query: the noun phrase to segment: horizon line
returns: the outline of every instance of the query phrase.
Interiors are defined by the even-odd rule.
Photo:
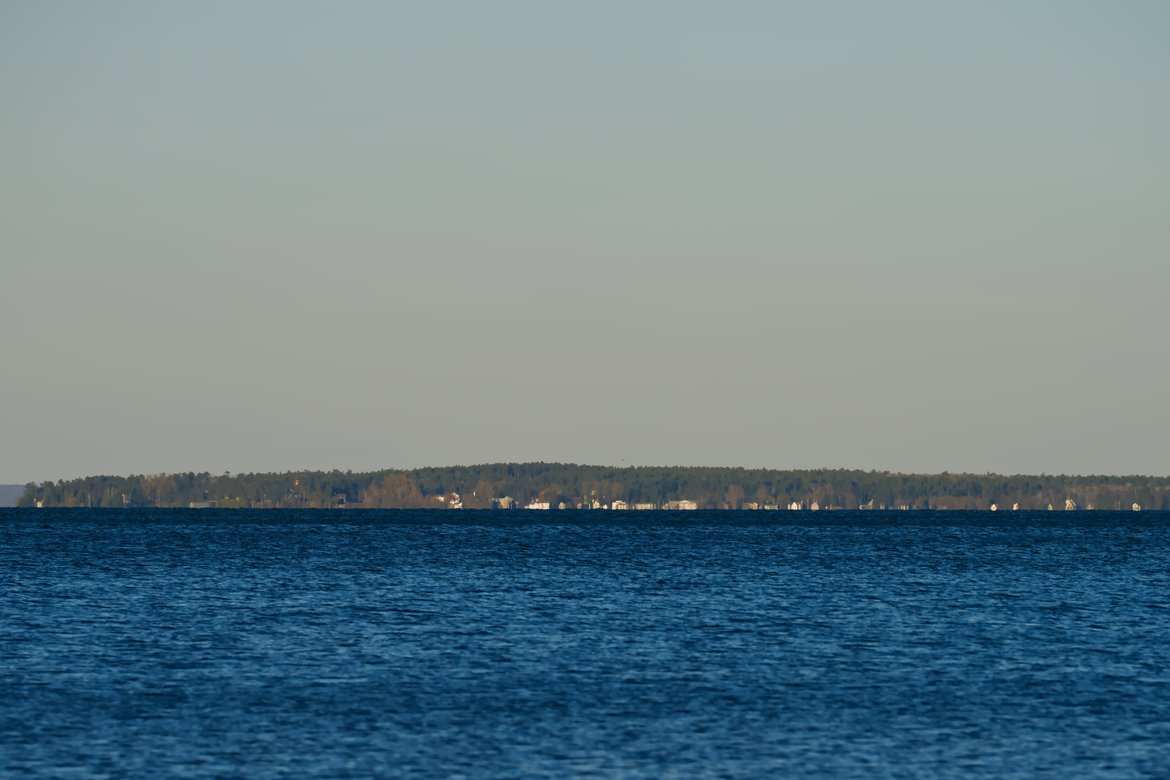
[[[1105,477],[1114,479],[1131,477],[1136,478],[1170,479],[1170,474],[1046,472],[952,471],[945,469],[938,471],[915,471],[839,466],[812,466],[794,467],[659,464],[607,464],[549,460],[509,461],[500,460],[465,463],[453,463],[406,467],[385,467],[368,469],[308,468],[213,472],[208,470],[196,471],[191,469],[113,473],[95,473],[79,476],[0,484],[28,486],[53,482],[106,477],[123,477],[186,474],[207,474],[213,477],[225,476],[229,478],[244,475],[318,473],[370,474],[386,472],[409,472],[436,469],[471,468],[490,466],[559,466],[579,468],[622,470],[651,469],[702,469],[735,471],[807,472],[851,472],[897,476],[945,476],[1079,478]]]

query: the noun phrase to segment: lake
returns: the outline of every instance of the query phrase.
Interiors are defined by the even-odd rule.
[[[72,777],[768,777],[1154,777],[1170,767],[1170,513],[778,512],[571,512],[115,510],[0,510],[0,774]]]

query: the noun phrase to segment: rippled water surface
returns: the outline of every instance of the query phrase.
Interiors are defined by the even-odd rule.
[[[0,519],[0,774],[75,777],[539,777],[544,776],[1107,777],[1166,776],[1170,755],[1170,516],[1158,513],[1047,513],[1008,516],[968,513],[642,513],[596,519],[599,513],[312,512],[5,510]]]

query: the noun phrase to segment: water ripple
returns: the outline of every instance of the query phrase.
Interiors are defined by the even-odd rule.
[[[971,777],[1159,776],[1170,763],[1170,575],[1170,518],[1154,513],[1001,520],[970,514],[791,520],[709,512],[624,522],[566,515],[538,522],[517,514],[383,513],[45,511],[0,511],[0,774],[79,777],[612,777]]]

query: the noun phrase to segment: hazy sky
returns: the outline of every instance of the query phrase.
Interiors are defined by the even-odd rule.
[[[129,472],[381,468],[510,460],[1071,473],[1170,474],[1170,2],[579,2],[0,2],[0,483]]]

